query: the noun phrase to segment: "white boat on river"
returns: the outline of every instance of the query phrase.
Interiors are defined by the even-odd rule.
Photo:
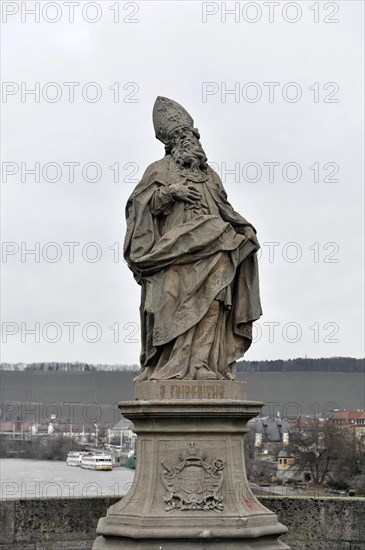
[[[81,466],[81,459],[84,453],[83,452],[75,451],[70,451],[67,456],[66,462],[68,466]]]
[[[97,470],[112,470],[113,466],[112,459],[111,455],[103,453],[85,453],[81,458],[81,467],[86,469]]]

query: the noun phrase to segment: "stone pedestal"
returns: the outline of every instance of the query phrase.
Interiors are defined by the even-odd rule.
[[[120,501],[108,509],[107,517],[100,520],[97,529],[98,536],[93,544],[93,550],[111,549],[132,550],[239,550],[282,550],[290,548],[277,538],[288,530],[278,522],[276,515],[268,510],[255,498],[247,483],[244,461],[243,436],[248,430],[247,421],[260,413],[263,403],[246,400],[246,383],[231,381],[151,381],[136,383],[136,400],[119,404],[123,414],[134,423],[137,435],[137,456],[135,480],[129,493]]]

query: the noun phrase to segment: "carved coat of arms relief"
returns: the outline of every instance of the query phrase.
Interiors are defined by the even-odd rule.
[[[162,476],[162,481],[164,486],[168,492],[168,496],[164,497],[164,501],[167,505],[165,511],[178,510],[201,510],[206,511],[213,510],[219,512],[223,510],[224,506],[221,488],[224,480],[224,462],[216,457],[211,463],[207,462],[205,454],[200,452],[196,447],[194,443],[190,443],[188,450],[181,453],[177,462],[171,465],[161,462],[164,469]]]

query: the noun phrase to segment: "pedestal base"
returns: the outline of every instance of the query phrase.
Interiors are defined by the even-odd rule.
[[[94,542],[93,550],[187,550],[289,550],[288,546],[278,540],[277,537],[262,538],[255,540],[251,539],[247,539],[216,541],[212,540],[204,541],[204,539],[193,541],[180,541],[176,540],[172,541],[161,540],[153,541],[135,541],[128,539],[104,537],[100,536]]]
[[[264,507],[251,492],[246,479],[243,450],[243,435],[248,431],[247,421],[260,413],[263,403],[245,400],[245,382],[154,381],[137,383],[136,394],[138,399],[120,404],[121,412],[134,423],[137,435],[137,465],[134,483],[128,494],[120,501],[108,509],[107,517],[100,519],[97,530],[98,535],[92,550],[187,550],[194,549],[231,550],[246,549],[284,550],[290,548],[277,538],[288,530],[278,522],[277,516]]]

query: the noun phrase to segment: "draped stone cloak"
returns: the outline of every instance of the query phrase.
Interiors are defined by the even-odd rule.
[[[187,218],[187,203],[169,198],[168,185],[183,180],[182,170],[168,154],[164,159],[158,161],[149,166],[127,202],[126,210],[127,230],[124,245],[124,256],[137,281],[142,286],[140,311],[141,325],[141,365],[144,378],[166,379],[171,378],[188,378],[189,361],[186,357],[179,363],[169,361],[169,355],[174,354],[174,343],[202,320],[214,299],[220,299],[223,313],[220,317],[219,333],[215,335],[209,368],[217,374],[217,378],[230,378],[230,368],[250,346],[252,338],[252,322],[260,318],[261,312],[256,252],[259,246],[238,232],[251,224],[236,212],[229,203],[218,174],[208,166],[205,181],[197,184],[204,186],[205,208],[202,212],[193,213]],[[156,214],[155,206],[157,193],[167,197],[167,205]],[[191,185],[188,177],[185,183]]]

